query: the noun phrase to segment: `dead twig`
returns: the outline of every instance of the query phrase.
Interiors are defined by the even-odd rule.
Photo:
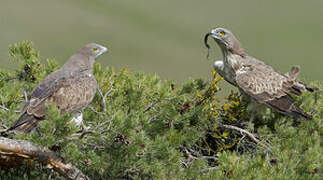
[[[174,97],[162,99],[159,99],[153,102],[147,106],[146,107],[143,112],[144,113],[148,111],[152,108],[158,103],[164,100],[169,101],[170,101],[179,97],[180,96],[176,96]]]
[[[190,160],[195,159],[196,159],[198,158],[193,155],[192,154],[186,147],[183,147],[183,149],[185,153],[188,157]]]
[[[0,105],[0,108],[6,111],[9,111],[11,109],[6,108],[4,105]],[[22,111],[17,110],[13,111],[16,113],[20,113]]]
[[[102,99],[104,108],[104,112],[106,112],[106,107],[107,107],[105,99],[114,89],[113,88],[111,83],[111,88],[106,92],[105,92],[104,96],[102,92],[98,87],[98,91]]]
[[[6,111],[9,111],[9,109],[2,105],[0,105],[0,108]]]
[[[26,87],[24,90],[25,103],[26,102],[28,102],[28,96],[26,91]]]
[[[238,131],[243,134],[247,135],[247,136],[258,144],[261,142],[254,136],[256,135],[254,135],[248,131],[244,129],[234,126],[230,125],[227,125],[221,124],[221,126],[225,127],[225,128],[234,130]]]
[[[145,110],[142,112],[144,113],[148,111],[157,104],[160,100],[158,100],[156,101],[151,103],[150,105],[146,106]]]
[[[72,134],[70,137],[64,138],[70,141],[79,140],[83,139],[87,134],[92,134],[96,133],[93,131],[88,130],[84,131],[81,131],[83,132]]]
[[[252,140],[258,144],[264,145],[266,148],[270,150],[271,149],[269,145],[262,142],[258,139],[257,139],[255,135],[254,135],[248,131],[244,129],[240,128],[236,126],[221,124],[219,125],[225,128],[234,130],[238,131],[242,134],[245,134],[246,135]]]
[[[206,168],[201,170],[202,173],[209,172],[207,171],[217,170],[219,168],[217,167],[209,167],[211,168]]]
[[[92,106],[89,106],[89,109],[98,114],[103,114],[103,112],[99,112],[95,110]]]
[[[111,122],[115,117],[115,115],[114,115],[107,120],[103,122],[98,125],[97,125],[95,129],[98,129],[103,127],[107,124]]]

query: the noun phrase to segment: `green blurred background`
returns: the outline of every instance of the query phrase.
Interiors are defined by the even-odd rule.
[[[229,28],[242,43],[250,55],[262,60],[283,72],[288,71],[292,65],[301,65],[301,78],[308,80],[323,80],[323,44],[323,0],[243,0],[239,1],[229,0],[223,1],[211,0],[76,0],[1,0],[0,7],[0,68],[16,68],[8,56],[8,45],[23,40],[32,40],[43,56],[56,58],[60,63],[64,62],[81,47],[88,42],[96,42],[109,47],[110,53],[101,57],[98,62],[106,66],[112,66],[118,69],[126,67],[132,70],[138,70],[158,74],[165,79],[174,79],[181,83],[190,77],[210,78],[213,60],[206,60],[206,50],[203,44],[203,35],[211,29],[219,26]],[[212,41],[212,59],[222,57],[218,48]]]

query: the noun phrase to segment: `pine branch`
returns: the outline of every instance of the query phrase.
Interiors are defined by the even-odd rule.
[[[25,159],[29,160],[33,160],[38,162],[44,165],[50,165],[58,173],[63,176],[67,179],[72,180],[89,180],[89,178],[85,175],[78,169],[72,165],[68,163],[63,162],[63,160],[53,152],[49,150],[44,150],[36,146],[29,141],[21,140],[16,140],[0,137],[0,167],[9,167],[10,165],[14,166],[18,164],[23,164]]]

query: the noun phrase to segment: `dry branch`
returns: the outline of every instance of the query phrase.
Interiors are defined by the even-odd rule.
[[[236,126],[221,124],[219,125],[225,128],[234,130],[238,131],[242,134],[244,134],[249,137],[249,138],[255,142],[257,143],[255,144],[260,144],[266,147],[268,151],[269,149],[269,152],[271,148],[270,147],[268,144],[261,142],[258,138],[257,139],[255,135],[248,131],[244,129],[240,128]]]
[[[19,165],[24,164],[24,159],[37,161],[44,165],[49,165],[58,173],[63,176],[67,179],[74,180],[88,180],[89,178],[85,175],[77,168],[70,164],[64,163],[62,159],[53,152],[49,150],[43,150],[35,145],[28,141],[22,140],[17,140],[9,139],[4,137],[0,137],[0,167],[8,167],[11,165]]]
[[[254,141],[258,144],[259,143],[261,142],[254,136],[256,135],[254,135],[248,131],[238,127],[230,125],[226,125],[222,124],[220,125],[226,128],[235,130],[240,132],[241,133],[245,134]]]

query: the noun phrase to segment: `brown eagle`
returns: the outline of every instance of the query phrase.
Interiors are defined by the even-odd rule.
[[[231,84],[239,88],[239,90],[256,101],[265,105],[281,113],[299,118],[300,116],[310,120],[312,116],[304,112],[298,107],[294,105],[294,101],[290,94],[301,95],[303,89],[312,92],[317,89],[299,81],[297,78],[299,71],[299,67],[293,67],[290,73],[283,74],[275,70],[270,66],[259,60],[253,57],[249,56],[241,44],[236,38],[231,31],[224,28],[217,28],[206,34],[204,39],[206,47],[210,48],[207,42],[209,36],[213,37],[221,49],[223,57],[223,61],[215,61],[214,66],[215,70],[227,81]]]
[[[36,127],[38,123],[45,119],[46,107],[46,103],[53,103],[63,112],[75,112],[80,111],[86,107],[92,101],[97,89],[97,82],[93,75],[93,66],[96,58],[107,51],[106,47],[94,43],[90,43],[81,48],[77,53],[70,57],[68,61],[58,70],[50,74],[39,83],[33,90],[29,96],[29,100],[23,107],[20,118],[13,123],[12,125],[7,131],[17,130],[25,133],[29,133]]]

